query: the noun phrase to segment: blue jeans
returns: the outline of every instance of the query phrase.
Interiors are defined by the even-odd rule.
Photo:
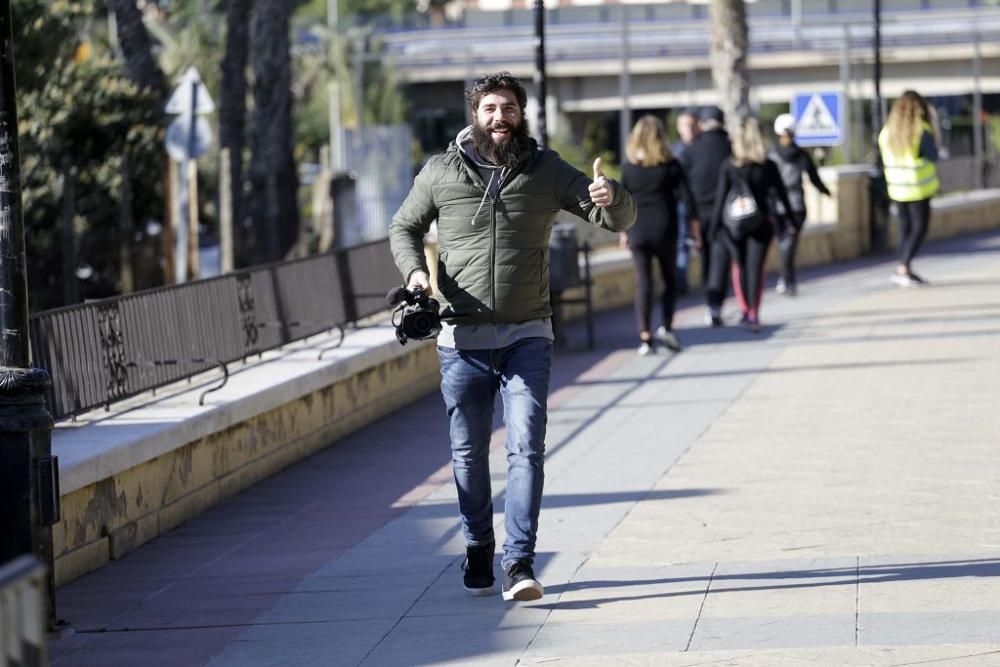
[[[552,348],[552,342],[543,338],[526,338],[500,350],[462,350],[438,348],[441,365],[441,390],[449,417],[452,460],[464,535],[467,545],[481,546],[493,541],[493,505],[488,457],[495,398],[498,390],[503,400],[508,473],[505,500],[505,539],[501,564],[505,570],[518,559],[533,562],[544,478],[544,453]]]

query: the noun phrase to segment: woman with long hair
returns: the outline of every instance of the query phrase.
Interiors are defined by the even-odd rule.
[[[884,172],[889,197],[896,205],[900,228],[899,261],[891,280],[901,287],[919,286],[927,282],[911,270],[911,264],[926,235],[930,219],[930,201],[940,188],[935,162],[939,159],[933,124],[933,113],[925,101],[916,91],[907,90],[892,106],[887,120],[878,137],[879,158]]]
[[[668,146],[662,121],[651,115],[645,115],[636,122],[628,138],[622,176],[622,185],[631,192],[637,207],[637,222],[621,236],[621,245],[630,249],[636,272],[636,291],[635,308],[640,345],[637,352],[643,355],[653,353],[658,342],[671,351],[680,350],[680,343],[672,328],[676,296],[676,266],[678,231],[678,192],[684,199],[693,228],[697,228],[697,213],[685,173],[678,160],[674,159]],[[664,287],[661,296],[662,324],[653,336],[650,323],[653,298],[653,282],[652,263],[656,259]]]
[[[720,168],[716,207],[710,222],[718,237],[723,239],[723,246],[729,257],[712,258],[712,272],[708,287],[709,305],[713,312],[720,312],[725,291],[725,267],[727,259],[731,262],[733,290],[742,313],[741,324],[756,332],[760,329],[759,314],[764,284],[764,268],[769,245],[776,232],[795,233],[786,214],[779,214],[770,204],[769,192],[775,193],[785,212],[792,210],[783,181],[776,165],[767,158],[759,124],[755,118],[749,117],[742,122],[732,141],[732,157]]]

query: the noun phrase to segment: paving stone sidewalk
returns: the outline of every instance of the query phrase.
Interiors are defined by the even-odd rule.
[[[74,628],[51,643],[54,665],[209,665],[217,667],[336,665],[898,665],[911,664],[1000,665],[1000,233],[929,244],[917,266],[933,285],[904,291],[889,284],[889,258],[805,272],[798,299],[765,294],[763,332],[705,328],[696,299],[683,300],[678,329],[686,346],[680,354],[637,357],[627,309],[600,318],[598,351],[557,353],[549,426],[547,475],[536,569],[546,586],[545,598],[525,605],[465,596],[460,584],[462,547],[440,397],[429,397],[229,501],[133,554],[59,590],[59,612]],[[504,451],[496,447],[492,459],[497,509],[503,508]]]

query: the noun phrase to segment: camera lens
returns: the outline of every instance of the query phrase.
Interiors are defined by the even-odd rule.
[[[412,325],[414,333],[413,338],[422,338],[430,336],[436,324],[431,316],[425,313],[415,313],[412,319]]]

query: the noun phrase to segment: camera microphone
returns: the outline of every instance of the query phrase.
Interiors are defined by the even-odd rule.
[[[394,287],[387,292],[386,297],[387,302],[391,305],[395,305],[405,300],[407,295],[407,290],[403,287]]]

